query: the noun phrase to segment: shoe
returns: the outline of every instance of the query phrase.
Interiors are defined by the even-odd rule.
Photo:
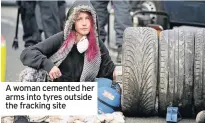
[[[15,116],[14,118],[14,122],[12,123],[29,123],[28,118],[25,116]]]
[[[122,46],[118,46],[118,51],[117,60],[116,58],[117,63],[121,63],[122,57]]]

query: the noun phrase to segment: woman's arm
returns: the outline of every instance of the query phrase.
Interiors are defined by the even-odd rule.
[[[63,32],[60,32],[56,34],[41,42],[33,46],[27,48],[23,50],[20,56],[21,61],[23,64],[23,65],[31,67],[37,69],[41,69],[41,68],[47,71],[48,73],[54,65],[48,58],[56,52],[60,47],[63,41]]]
[[[111,59],[111,58],[108,51],[106,47],[102,41],[99,41],[99,44],[101,52],[101,63],[99,72],[97,77],[100,78],[98,77],[108,78],[112,80],[113,80],[113,74],[115,67],[115,66],[112,60]]]

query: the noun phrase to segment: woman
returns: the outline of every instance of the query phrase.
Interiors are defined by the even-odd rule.
[[[69,9],[63,32],[60,32],[50,37],[44,41],[34,46],[29,47],[22,52],[20,57],[23,64],[30,67],[38,70],[41,69],[45,70],[53,81],[67,82],[88,81],[95,81],[96,78],[107,78],[113,80],[113,72],[115,67],[113,62],[110,57],[107,49],[104,45],[102,41],[100,41],[98,37],[97,20],[96,12],[95,11],[90,3],[85,1],[75,2],[71,8]]]

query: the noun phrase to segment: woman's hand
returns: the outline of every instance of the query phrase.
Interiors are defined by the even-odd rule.
[[[52,80],[53,80],[60,77],[62,75],[60,69],[57,67],[55,66],[50,70],[49,75]]]

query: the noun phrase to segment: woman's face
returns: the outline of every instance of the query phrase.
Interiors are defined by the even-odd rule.
[[[75,25],[75,29],[78,34],[82,36],[86,36],[90,31],[91,23],[90,22],[90,18],[91,20],[89,13],[85,12],[80,12],[76,20]]]

